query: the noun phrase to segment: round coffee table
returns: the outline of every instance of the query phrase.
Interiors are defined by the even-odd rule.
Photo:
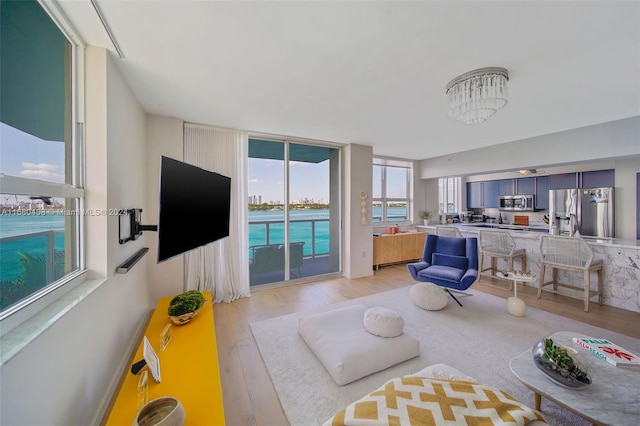
[[[507,298],[507,311],[510,315],[521,317],[525,315],[526,310],[526,306],[523,300],[517,297],[517,283],[519,282],[523,283],[528,282],[532,282],[536,280],[536,277],[531,275],[516,274],[516,273],[512,271],[507,273],[499,272],[495,275],[501,278],[508,279],[513,281],[514,289],[514,296]]]
[[[509,363],[510,370],[521,383],[534,392],[535,409],[540,410],[542,396],[564,407],[592,423],[612,425],[637,425],[640,417],[640,406],[637,395],[640,388],[640,370],[633,368],[616,367],[581,348],[573,341],[573,337],[593,339],[593,337],[569,331],[559,331],[548,337],[557,345],[573,349],[572,355],[589,373],[593,383],[582,390],[575,390],[558,385],[536,367],[531,349],[527,348],[524,352],[512,359]],[[620,343],[632,351],[638,351],[638,344]]]

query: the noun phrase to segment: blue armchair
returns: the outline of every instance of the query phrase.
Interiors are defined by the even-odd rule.
[[[449,289],[463,291],[469,288],[478,278],[478,259],[477,238],[465,238],[440,236],[431,234],[427,236],[421,262],[410,263],[406,266],[414,280],[433,283],[443,287],[461,307],[462,305]]]

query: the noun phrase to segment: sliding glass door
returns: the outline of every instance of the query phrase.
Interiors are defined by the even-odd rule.
[[[336,148],[283,141],[249,138],[249,248],[251,285],[256,285],[300,279],[335,273],[340,270],[339,190],[340,151]]]

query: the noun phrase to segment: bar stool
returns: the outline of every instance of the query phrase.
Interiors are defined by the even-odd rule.
[[[487,230],[483,229],[479,231],[479,241],[480,251],[479,264],[480,274],[486,271],[492,271],[488,274],[483,274],[489,276],[496,277],[496,258],[505,258],[508,262],[510,271],[514,271],[514,259],[520,259],[522,273],[526,272],[527,264],[525,249],[516,249],[516,244],[508,231],[500,230]],[[490,257],[490,267],[484,269],[484,256]],[[511,281],[511,289],[514,283]]]
[[[583,238],[577,237],[542,235],[540,239],[540,248],[541,254],[539,284],[537,297],[540,298],[544,286],[553,285],[553,293],[558,293],[557,286],[584,291],[584,311],[588,312],[590,298],[598,295],[598,303],[602,306],[603,263],[603,259],[593,259],[593,251]],[[583,272],[584,284],[583,288],[576,286],[558,282],[557,277],[558,269],[579,272]],[[591,272],[597,272],[597,291],[591,290],[590,281]],[[546,265],[552,268],[552,280],[545,283],[544,279]],[[580,299],[581,297],[565,293],[559,294]]]
[[[457,227],[452,226],[436,225],[436,235],[441,236],[457,237],[461,238],[463,237],[460,231]]]

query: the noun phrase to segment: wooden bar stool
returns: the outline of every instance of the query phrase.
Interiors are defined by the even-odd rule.
[[[537,297],[541,297],[543,287],[550,285],[554,286],[552,292],[579,299],[582,297],[556,291],[558,286],[571,289],[584,291],[584,311],[588,313],[589,302],[592,297],[598,296],[598,303],[602,306],[603,263],[603,259],[593,259],[593,251],[583,238],[577,237],[542,235],[540,241],[541,256],[539,282]],[[583,273],[584,283],[584,288],[576,286],[558,282],[557,277],[558,269]],[[591,290],[590,281],[591,272],[597,272],[597,291]],[[544,282],[545,270],[548,265],[552,270],[552,277],[551,281]]]
[[[496,258],[503,258],[507,260],[509,264],[509,271],[514,271],[514,259],[519,259],[521,264],[521,272],[526,272],[527,266],[526,253],[526,249],[516,249],[516,244],[508,231],[500,230],[487,230],[483,229],[479,231],[479,244],[480,248],[479,265],[480,274],[501,278],[495,274],[497,270],[496,263]],[[484,256],[490,257],[490,266],[484,269]],[[510,287],[513,288],[513,282],[510,280]],[[490,270],[490,274],[483,273]]]

